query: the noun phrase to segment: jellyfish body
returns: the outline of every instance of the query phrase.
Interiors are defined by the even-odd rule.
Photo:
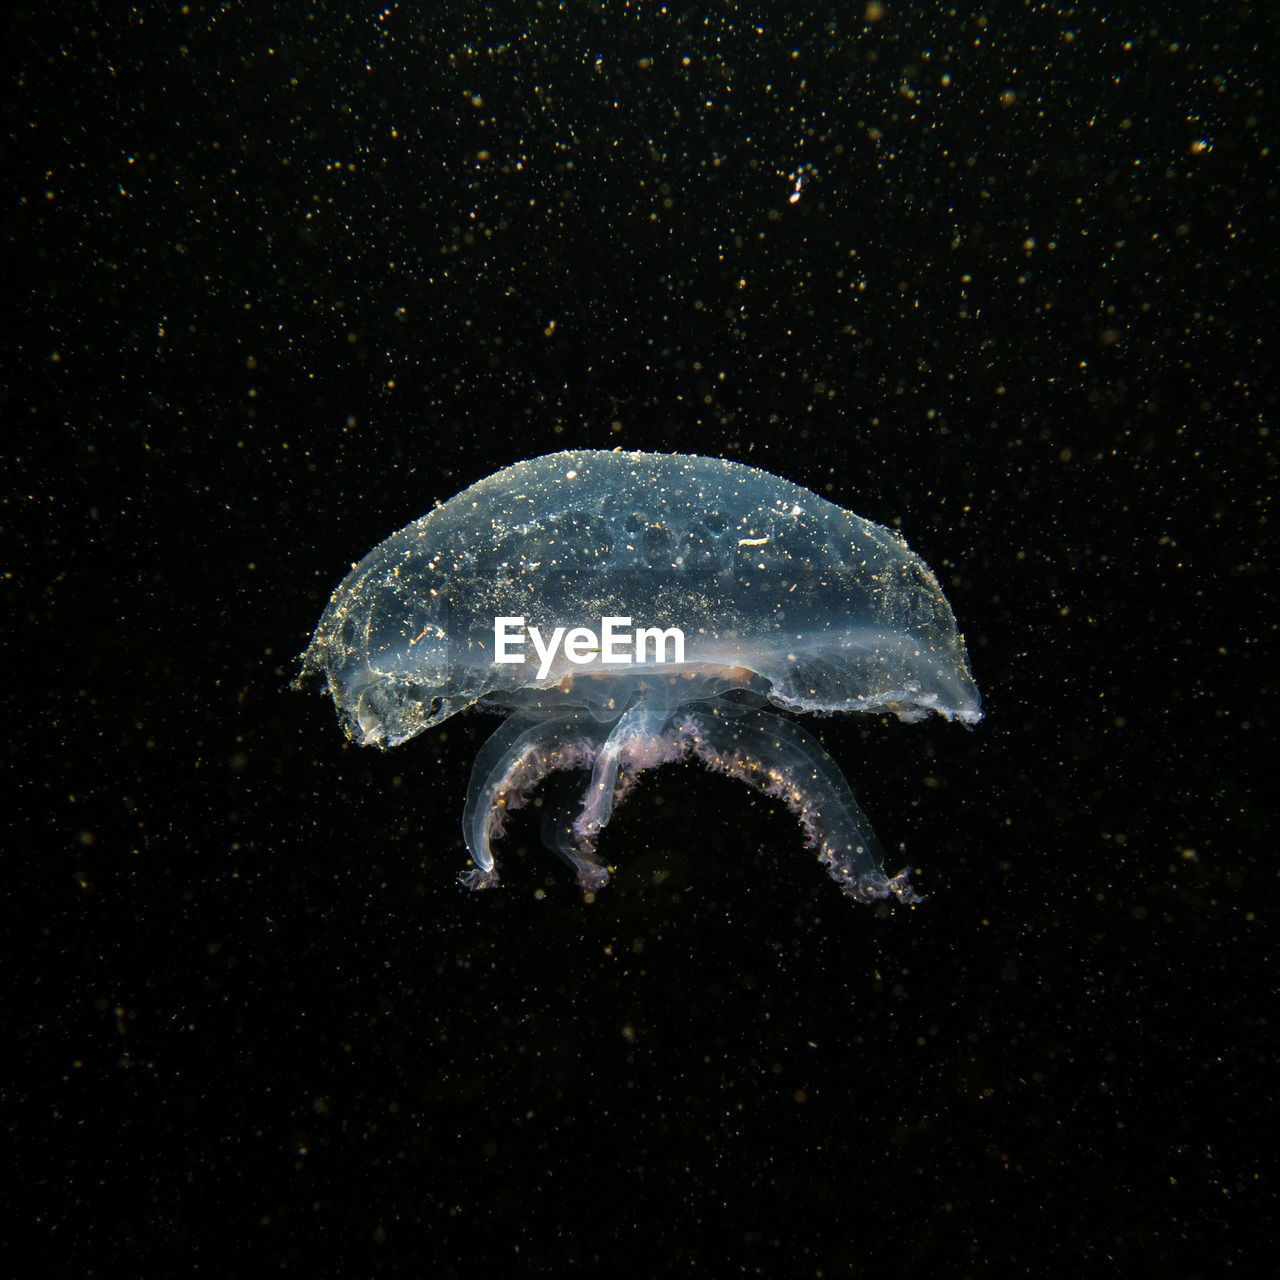
[[[359,743],[391,748],[473,704],[509,714],[475,761],[464,810],[463,833],[474,866],[462,879],[475,888],[497,883],[493,847],[508,811],[525,803],[548,774],[589,770],[587,785],[573,805],[544,805],[543,839],[572,865],[583,888],[593,892],[608,880],[596,839],[642,770],[689,757],[785,802],[831,876],[855,900],[916,900],[904,874],[888,876],[874,835],[832,757],[785,712],[890,712],[909,722],[933,713],[971,725],[981,718],[980,700],[956,621],[935,576],[898,535],[769,473],[734,462],[688,455],[571,450],[519,463],[482,480],[382,542],[353,568],[333,594],[304,655],[299,680],[323,679],[349,736]]]

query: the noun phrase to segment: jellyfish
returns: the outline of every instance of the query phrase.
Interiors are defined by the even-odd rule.
[[[526,804],[550,775],[579,771],[586,782],[566,800],[563,787],[546,789],[543,840],[570,865],[583,891],[596,893],[611,877],[599,850],[599,836],[643,770],[690,758],[784,803],[833,880],[855,901],[918,901],[906,871],[888,875],[880,847],[839,766],[794,716],[806,713],[891,714],[910,724],[933,714],[971,726],[981,719],[981,703],[961,634],[935,575],[896,532],[858,516],[794,483],[738,462],[694,455],[576,449],[550,454],[500,469],[385,539],[355,565],[333,593],[301,660],[297,685],[321,684],[330,694],[349,739],[389,749],[472,706],[506,716],[474,760],[461,820],[471,865],[459,879],[477,890],[499,882],[494,850],[509,812]]]

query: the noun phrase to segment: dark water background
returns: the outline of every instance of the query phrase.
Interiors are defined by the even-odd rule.
[[[1267,5],[1207,4],[1133,20],[1089,10],[590,5],[196,6],[50,6],[15,16],[5,102],[7,712],[5,1086],[7,1249],[37,1248],[43,1275],[555,1273],[833,1275],[1114,1274],[1193,1276],[1263,1269],[1274,1231],[1275,802],[1276,136],[1261,48],[1280,34]],[[466,772],[493,720],[466,715],[385,756],[345,744],[328,703],[286,689],[324,600],[351,562],[397,527],[503,464],[570,445],[701,452],[765,467],[902,532],[938,573],[967,638],[988,718],[977,728],[811,718],[887,846],[928,897],[918,908],[855,908],[830,885],[782,808],[691,766],[648,776],[606,833],[615,883],[588,905],[527,818],[505,840],[502,890],[475,896],[457,886]]]

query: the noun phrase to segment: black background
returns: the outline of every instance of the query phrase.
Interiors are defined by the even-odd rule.
[[[1276,137],[1260,50],[1280,34],[1268,5],[1198,4],[1127,18],[1100,9],[609,5],[49,6],[16,14],[5,112],[7,749],[5,1113],[11,1250],[36,1244],[45,1274],[615,1272],[779,1275],[1266,1271],[1276,1169],[1265,1130],[1274,1088],[1274,600]],[[903,533],[938,573],[965,632],[988,718],[978,727],[812,718],[890,852],[928,897],[918,908],[856,908],[824,877],[782,807],[687,765],[648,776],[603,838],[615,882],[588,904],[526,818],[504,840],[500,891],[468,894],[459,821],[470,763],[494,721],[465,715],[386,755],[346,745],[327,702],[286,687],[326,598],[349,564],[389,533],[501,465],[571,445],[699,452],[762,466]]]

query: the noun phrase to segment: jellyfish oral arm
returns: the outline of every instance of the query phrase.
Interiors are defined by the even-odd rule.
[[[737,779],[771,797],[780,799],[799,822],[809,847],[816,851],[819,861],[845,893],[858,902],[869,903],[892,896],[907,905],[921,901],[911,886],[906,869],[893,876],[886,875],[882,850],[839,767],[814,736],[789,719],[762,710],[731,718],[711,708],[694,710],[686,718],[682,731],[692,738],[692,754],[708,768]]]
[[[672,737],[642,699],[626,711],[605,735],[603,727],[590,715],[574,711],[558,716],[512,715],[484,746],[473,766],[463,818],[464,835],[474,866],[459,878],[470,888],[488,888],[499,881],[491,846],[503,833],[507,812],[524,806],[536,788],[553,773],[568,769],[592,771],[587,787],[567,804],[567,813],[549,807],[543,825],[543,838],[574,870],[581,887],[591,893],[609,882],[609,870],[596,858],[595,841],[641,770],[680,759],[692,749],[692,740]]]
[[[621,802],[637,775],[646,769],[682,760],[692,749],[692,740],[679,729],[669,726],[662,717],[655,717],[645,700],[641,698],[621,716],[596,754],[590,781],[582,799],[582,811],[572,825],[578,844],[593,847],[596,836],[610,821],[615,805]]]
[[[498,882],[491,845],[502,833],[506,813],[525,804],[536,787],[552,773],[565,769],[591,770],[590,780],[578,799],[563,812],[549,809],[543,824],[543,837],[574,869],[583,891],[594,892],[608,883],[609,871],[596,855],[596,840],[642,771],[689,757],[783,802],[798,820],[808,842],[831,877],[848,896],[864,904],[892,896],[907,904],[919,901],[904,871],[892,877],[885,873],[881,849],[839,768],[814,737],[792,721],[762,710],[727,714],[708,703],[681,710],[668,718],[654,712],[642,698],[626,710],[607,734],[588,715],[573,713],[548,718],[535,715],[513,715],[476,757],[462,826],[475,868],[460,877],[471,888],[486,888]]]
[[[474,866],[458,878],[472,889],[492,888],[498,881],[491,843],[503,834],[506,812],[525,806],[536,787],[557,770],[591,768],[599,748],[599,734],[591,734],[587,721],[576,715],[551,716],[511,715],[480,751],[473,765],[463,815],[464,837]],[[593,880],[602,885],[609,878],[606,870],[595,864],[577,867],[580,881]]]

